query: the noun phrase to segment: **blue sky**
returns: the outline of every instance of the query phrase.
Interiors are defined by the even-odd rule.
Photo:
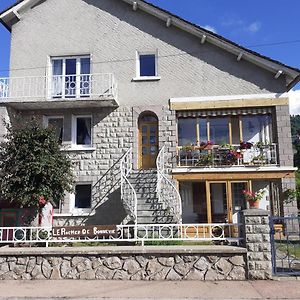
[[[232,0],[211,0],[207,1],[191,0],[147,0],[150,2],[201,26],[206,27],[231,40],[258,52],[289,65],[300,68],[300,29],[299,22],[300,0],[254,0],[250,1]],[[0,76],[7,75],[9,67],[9,34],[5,28],[0,25]],[[15,2],[14,0],[0,0],[0,10],[4,9]],[[300,89],[300,84],[296,87]]]

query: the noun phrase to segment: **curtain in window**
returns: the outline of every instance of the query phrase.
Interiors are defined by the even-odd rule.
[[[77,118],[77,145],[91,145],[91,118]]]
[[[63,61],[61,60],[53,60],[52,68],[53,68],[52,88],[52,95],[55,96],[61,96],[62,94],[62,77]]]

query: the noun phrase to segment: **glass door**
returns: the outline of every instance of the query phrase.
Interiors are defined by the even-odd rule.
[[[71,98],[88,97],[91,92],[91,76],[90,72],[91,70],[90,57],[72,57],[68,58],[56,58],[52,59],[52,70],[51,93],[51,98]]]
[[[237,223],[238,221],[239,212],[247,208],[247,203],[244,195],[243,190],[250,190],[250,181],[214,181],[216,182],[210,181],[212,182],[207,182],[207,189],[208,193],[207,198],[207,209],[208,223]]]
[[[232,209],[232,216],[230,216],[230,222],[236,223],[239,222],[239,212],[247,208],[247,203],[245,197],[243,193],[243,190],[248,190],[249,188],[249,184],[246,180],[245,182],[231,182],[231,189]]]
[[[216,182],[212,183],[211,181],[210,186],[210,191],[211,213],[211,222],[214,223],[227,223],[229,219],[229,215],[227,191],[227,183],[225,182]]]

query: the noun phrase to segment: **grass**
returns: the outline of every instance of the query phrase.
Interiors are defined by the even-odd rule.
[[[289,243],[275,243],[276,247],[276,250],[278,250],[284,254],[290,254],[288,255],[299,259],[300,259],[300,248],[299,241],[295,241],[295,243],[294,243],[290,241]]]

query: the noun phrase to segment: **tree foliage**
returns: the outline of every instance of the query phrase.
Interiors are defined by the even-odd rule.
[[[58,142],[53,129],[49,128],[43,128],[36,119],[26,122],[20,122],[15,126],[7,126],[8,132],[6,136],[6,141],[0,145],[0,194],[2,199],[21,207],[38,208],[38,200],[40,196],[44,196],[46,200],[51,200],[57,203],[63,199],[65,192],[71,192],[73,189],[73,180],[72,167],[70,159],[60,150],[60,146]]]

